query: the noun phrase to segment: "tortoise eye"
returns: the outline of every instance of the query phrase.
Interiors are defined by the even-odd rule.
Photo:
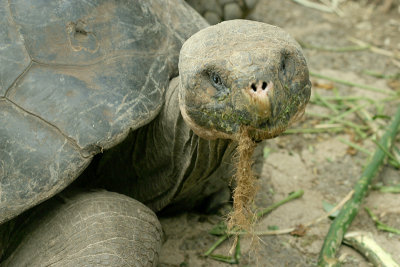
[[[221,77],[216,73],[214,72],[210,74],[210,77],[212,82],[214,86],[218,88],[222,86],[223,85]]]

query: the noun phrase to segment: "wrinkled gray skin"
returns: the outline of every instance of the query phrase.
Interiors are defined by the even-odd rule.
[[[156,266],[161,242],[161,228],[154,211],[177,211],[203,205],[207,197],[217,194],[225,188],[232,175],[231,158],[236,146],[235,138],[240,127],[246,126],[253,140],[275,137],[302,113],[310,95],[310,86],[307,67],[298,45],[279,28],[255,22],[234,21],[207,28],[207,23],[183,2],[158,0],[106,1],[52,1],[0,0],[0,164],[0,254],[2,266]],[[178,78],[178,56],[182,46]]]

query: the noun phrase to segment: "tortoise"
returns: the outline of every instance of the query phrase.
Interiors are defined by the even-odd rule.
[[[254,142],[277,136],[302,114],[310,96],[310,84],[307,65],[299,45],[280,28],[262,23],[243,20],[232,20],[210,27],[202,17],[181,0],[128,0],[124,1],[94,0],[68,0],[52,1],[0,0],[0,223],[0,253],[2,266],[81,266],[92,265],[123,266],[156,266],[162,240],[162,229],[155,213],[162,211],[179,211],[202,206],[226,189],[233,172],[231,160],[237,146],[236,135],[245,126]]]

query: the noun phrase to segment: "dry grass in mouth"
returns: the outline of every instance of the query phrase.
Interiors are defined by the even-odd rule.
[[[234,176],[236,183],[236,187],[233,192],[233,212],[229,215],[228,222],[228,229],[233,229],[249,231],[250,232],[254,214],[251,209],[258,187],[256,179],[252,171],[252,156],[256,146],[256,144],[249,135],[247,127],[241,127],[237,138],[238,142],[236,161],[236,172]]]

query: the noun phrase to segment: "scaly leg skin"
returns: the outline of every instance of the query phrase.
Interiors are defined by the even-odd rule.
[[[62,198],[56,197],[42,204],[24,218],[24,222],[14,228],[12,239],[14,242],[6,253],[7,257],[1,266],[131,266],[156,266],[162,241],[162,232],[160,224],[155,214],[148,208],[136,200],[120,194],[106,191],[75,191],[63,193]]]
[[[248,13],[256,6],[258,0],[185,0],[191,6],[198,12],[212,25],[216,24],[222,21],[236,19],[241,19],[245,18]]]

